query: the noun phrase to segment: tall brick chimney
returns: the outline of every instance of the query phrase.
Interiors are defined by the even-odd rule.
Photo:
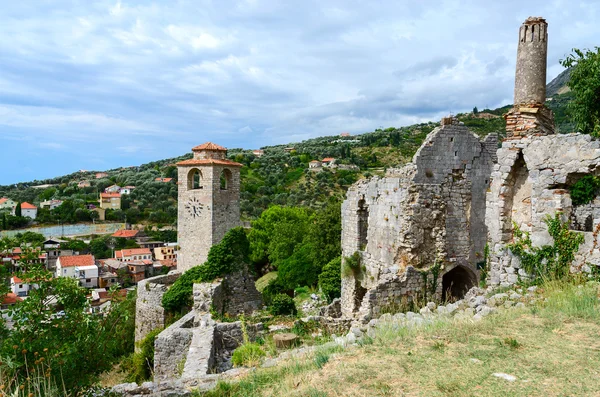
[[[547,22],[542,17],[528,17],[519,29],[519,38],[517,54],[514,95],[514,107],[505,116],[507,123],[507,138],[518,138],[528,135],[545,135],[554,133],[554,120],[552,112],[544,104],[546,100],[547,45],[548,41]]]

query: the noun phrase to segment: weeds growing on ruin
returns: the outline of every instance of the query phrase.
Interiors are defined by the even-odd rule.
[[[545,219],[549,233],[554,239],[553,245],[545,245],[541,247],[533,247],[530,234],[521,230],[518,225],[514,224],[514,241],[506,247],[516,256],[520,259],[521,265],[534,282],[540,282],[544,280],[554,280],[563,278],[569,274],[570,266],[574,259],[579,247],[584,241],[584,234],[569,230],[569,222],[562,222],[560,218],[561,213],[556,213],[554,217],[549,217]]]

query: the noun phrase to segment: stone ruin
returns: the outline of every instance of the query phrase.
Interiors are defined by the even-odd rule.
[[[341,302],[343,315],[367,320],[375,317],[401,303],[402,299],[445,299],[447,294],[460,297],[477,282],[479,272],[476,265],[483,260],[487,231],[484,220],[485,208],[485,193],[489,186],[492,169],[496,161],[497,135],[488,135],[483,141],[454,118],[444,118],[441,126],[430,133],[410,164],[400,169],[390,169],[385,177],[359,181],[350,188],[342,207],[342,249],[344,258]],[[358,256],[360,264],[358,269],[349,270],[347,263],[352,254]]]
[[[571,270],[581,271],[600,264],[597,236],[600,231],[600,197],[587,205],[573,206],[568,188],[584,176],[600,174],[600,142],[584,134],[556,134],[552,112],[546,107],[547,23],[543,18],[530,17],[520,26],[515,83],[515,105],[506,115],[506,137],[498,150],[495,136],[491,135],[481,140],[453,118],[442,119],[442,126],[431,132],[411,163],[400,169],[392,169],[383,177],[358,182],[350,188],[342,209],[342,314],[364,322],[415,298],[457,299],[478,282],[483,268],[488,269],[487,282],[491,285],[511,286],[526,276],[518,260],[505,246],[513,240],[513,223],[530,233],[533,244],[539,246],[553,243],[543,220],[559,212],[572,229],[584,233],[585,243],[581,246]]]

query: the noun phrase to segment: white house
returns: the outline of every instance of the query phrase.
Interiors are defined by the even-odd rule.
[[[61,200],[48,200],[40,203],[40,207],[42,208],[46,208],[47,209],[52,210],[62,205],[63,201]]]
[[[136,248],[132,249],[125,249],[115,252],[115,257],[118,261],[125,262],[143,260],[152,260],[152,252],[147,248]]]
[[[106,188],[105,189],[105,193],[119,193],[121,188],[121,187],[115,184],[110,186]]]
[[[0,210],[8,210],[12,212],[14,212],[14,210],[17,204],[14,200],[4,197],[0,199]]]
[[[11,292],[20,297],[23,297],[28,295],[30,289],[37,288],[37,284],[30,284],[24,281],[17,276],[13,276],[10,280],[11,284]]]
[[[60,256],[56,262],[56,277],[68,277],[78,279],[80,284],[85,287],[97,287],[98,283],[98,268],[95,263],[95,259],[93,255],[75,255],[71,256]]]
[[[26,217],[31,219],[35,219],[37,216],[37,212],[38,210],[36,206],[32,204],[26,202],[22,202],[21,205],[21,213],[22,217]]]
[[[127,195],[131,194],[131,193],[135,188],[135,186],[124,186],[126,187],[122,187],[119,192],[122,195]]]

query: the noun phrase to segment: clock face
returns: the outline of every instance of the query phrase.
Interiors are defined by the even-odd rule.
[[[204,203],[203,205],[197,198],[193,197],[188,200],[188,201],[185,205],[185,207],[189,214],[194,218],[200,216],[201,212],[204,207]]]

